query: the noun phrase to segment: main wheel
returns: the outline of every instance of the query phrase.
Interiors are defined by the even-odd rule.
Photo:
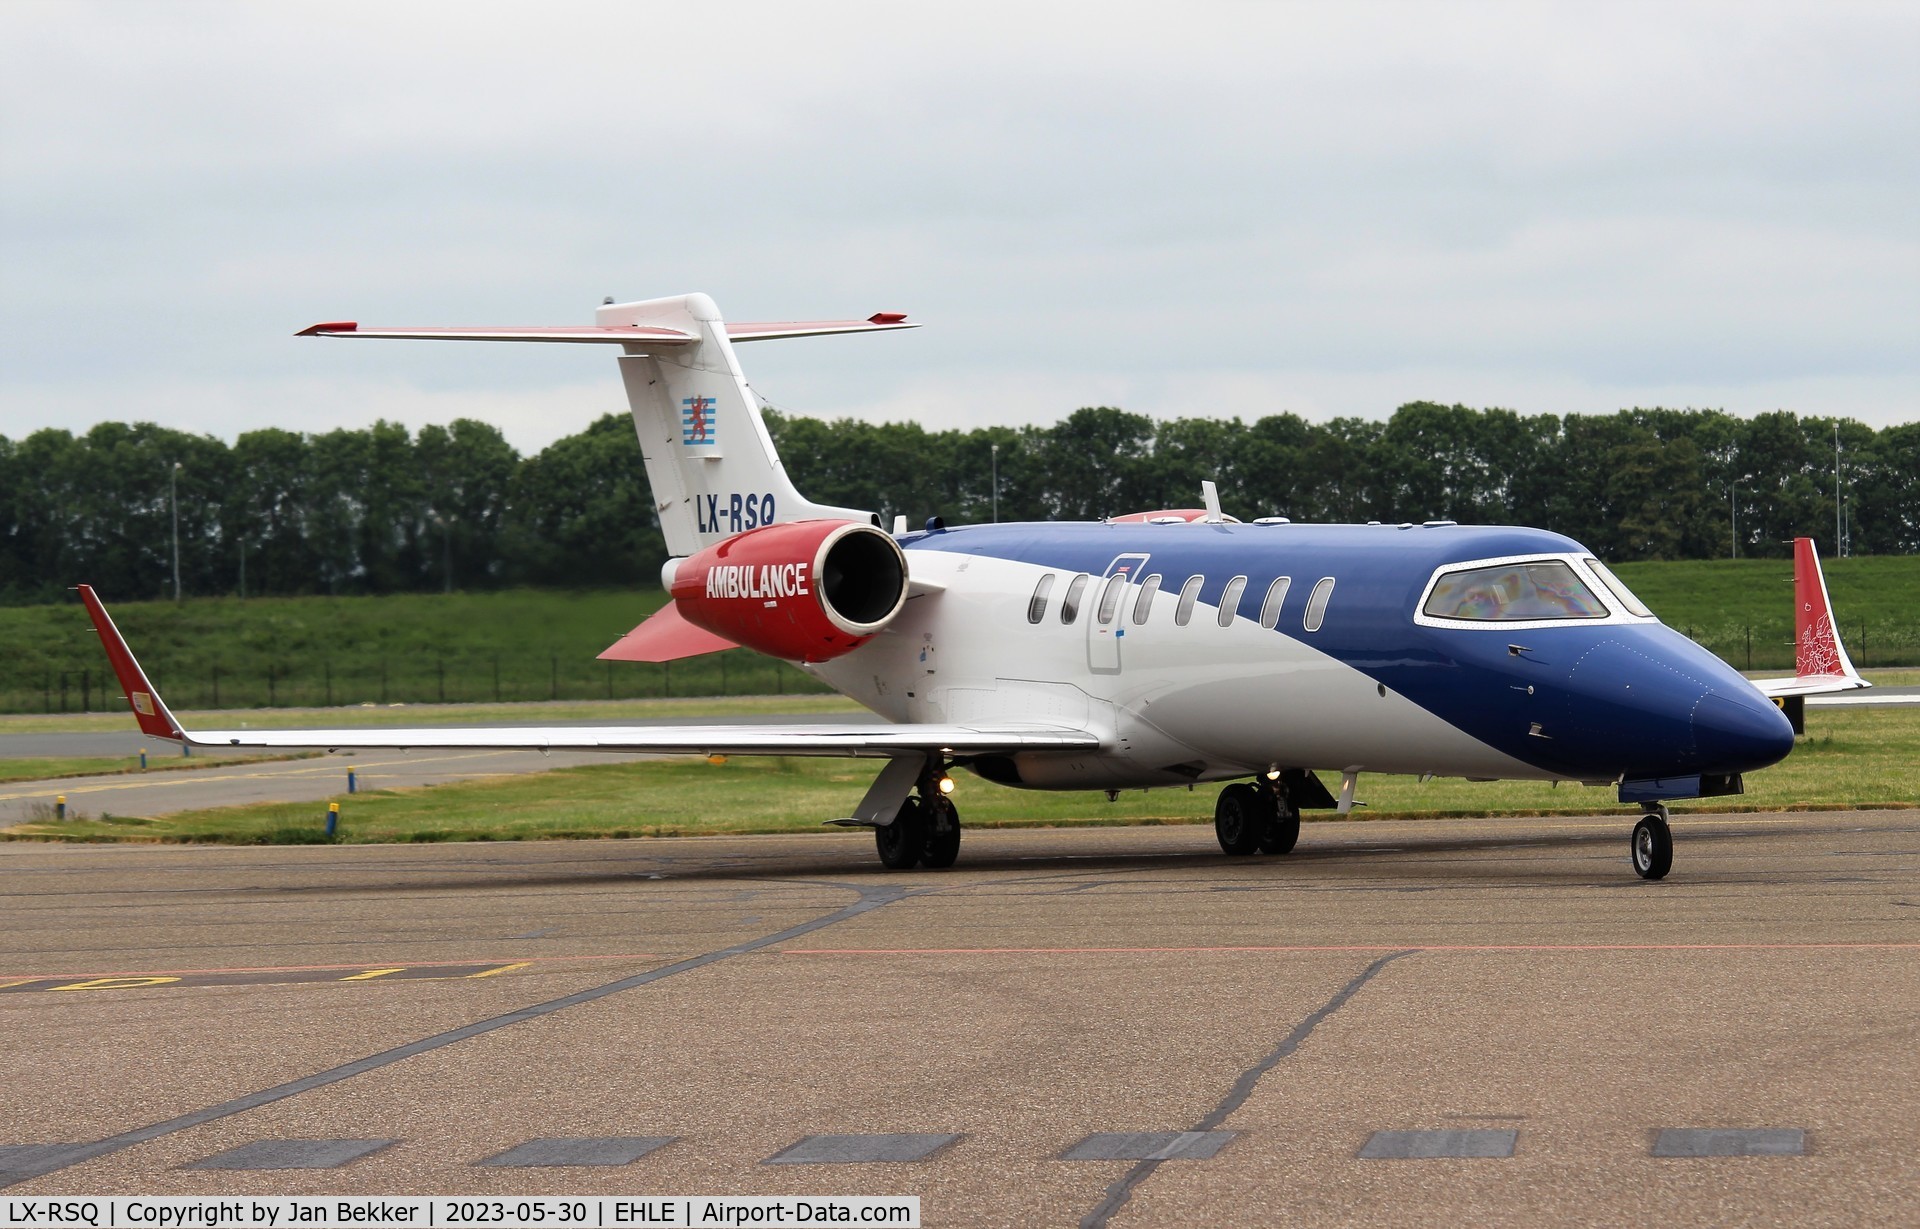
[[[926,809],[929,814],[925,844],[921,864],[928,869],[947,869],[955,863],[960,846],[961,828],[957,810],[950,801],[943,800]]]
[[[1660,815],[1648,813],[1636,824],[1632,836],[1631,852],[1633,867],[1641,879],[1660,880],[1670,871],[1673,853],[1672,840],[1669,824]]]
[[[1215,818],[1216,835],[1223,850],[1227,855],[1240,856],[1256,853],[1275,816],[1275,807],[1271,793],[1249,784],[1242,782],[1229,785],[1222,790],[1216,803]]]
[[[1275,818],[1267,826],[1259,845],[1260,852],[1270,854],[1284,854],[1293,850],[1298,838],[1301,820],[1299,812],[1283,801],[1276,799]]]
[[[929,827],[921,799],[910,797],[903,802],[891,825],[875,828],[876,847],[882,865],[891,870],[910,870],[921,860],[926,846]]]

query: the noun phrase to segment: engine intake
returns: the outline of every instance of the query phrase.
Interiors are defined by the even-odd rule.
[[[873,526],[853,521],[799,521],[757,528],[721,541],[678,564],[669,589],[681,613],[690,622],[747,647],[790,661],[817,662],[836,658],[860,646],[886,626],[905,604],[908,586],[905,554],[891,537]]]

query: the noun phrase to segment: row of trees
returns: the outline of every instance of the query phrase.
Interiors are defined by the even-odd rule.
[[[1229,513],[1310,521],[1423,520],[1530,524],[1565,532],[1615,560],[1783,554],[1792,535],[1816,535],[1832,551],[1836,429],[1842,453],[1841,509],[1852,554],[1920,551],[1920,423],[1885,428],[1779,412],[1744,420],[1716,411],[1632,410],[1605,416],[1553,416],[1413,402],[1383,422],[1348,418],[1313,424],[1289,413],[1258,419],[1154,419],[1112,408],[1085,408],[1050,426],[931,432],[911,423],[830,422],[768,413],[770,428],[797,487],[819,501],[960,523],[1000,520],[1082,519],[1197,503],[1201,480],[1216,480]],[[372,593],[526,585],[649,584],[665,556],[630,422],[612,414],[532,456],[521,457],[492,426],[465,419],[411,433],[395,423],[310,435],[272,429],[244,433],[231,443],[145,424],[104,423],[81,435],[52,429],[0,443],[0,603],[38,602],[83,579],[128,598],[170,594],[174,511],[168,480],[176,481],[181,580],[186,593]]]

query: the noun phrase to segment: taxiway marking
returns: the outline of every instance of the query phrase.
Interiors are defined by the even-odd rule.
[[[339,984],[377,980],[402,982],[479,979],[527,968],[533,961],[513,962],[462,962],[380,967],[344,966],[358,971],[339,976],[340,968],[277,970],[239,970],[178,974],[137,974],[27,978],[0,983],[0,994],[77,991],[102,991],[151,988],[162,986],[182,988],[300,984]]]
[[[781,949],[782,956],[1014,955],[1071,954],[1343,953],[1425,952],[1430,953],[1557,952],[1876,950],[1920,950],[1920,941],[1881,943],[1623,944],[1449,945],[1232,945],[1210,946],[1070,947],[859,949]]]
[[[378,962],[290,966],[231,967],[187,969],[132,970],[22,974],[0,974],[0,989],[17,981],[69,980],[86,978],[172,975],[177,976],[295,973],[337,971],[359,971],[387,966]],[[524,956],[419,962],[398,967],[471,967],[541,963],[566,963],[666,959],[664,955],[656,953],[617,953],[619,954],[528,957]]]
[[[108,783],[96,785],[67,785],[60,788],[68,795],[98,793],[132,789],[195,785],[225,781],[333,774],[343,771],[337,760],[298,768],[282,768],[272,771],[230,772],[216,774],[205,770],[190,772],[178,771],[155,775],[124,774],[131,779],[97,778]],[[370,764],[347,767],[381,767],[435,764],[498,755],[499,751],[474,751],[442,756],[376,761]],[[0,802],[42,798],[48,793],[47,782],[39,782],[40,789],[0,793]],[[292,763],[307,765],[308,761],[281,761],[273,761],[281,765]],[[78,778],[91,781],[96,778]]]

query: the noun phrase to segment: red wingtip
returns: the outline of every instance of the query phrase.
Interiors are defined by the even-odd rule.
[[[901,313],[879,312],[868,318],[868,323],[883,325],[904,323],[907,319],[907,313]]]
[[[1794,579],[1796,635],[1796,674],[1800,676],[1852,675],[1853,671],[1839,640],[1822,571],[1812,539],[1803,537],[1794,539]]]
[[[357,322],[351,321],[331,322],[315,324],[297,332],[294,336],[313,336],[357,331]]]
[[[179,741],[182,736],[180,728],[151,684],[91,586],[82,584],[78,589],[97,633],[100,637],[127,701],[143,733],[153,737]]]

